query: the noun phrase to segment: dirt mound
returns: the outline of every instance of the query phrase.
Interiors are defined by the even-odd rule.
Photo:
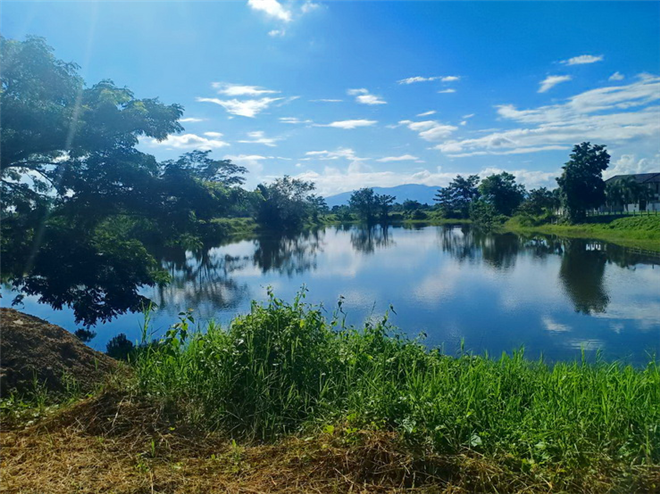
[[[0,342],[0,393],[4,396],[13,389],[21,393],[34,390],[35,379],[49,391],[56,394],[64,391],[73,384],[84,392],[91,390],[110,371],[116,367],[117,362],[107,356],[88,347],[72,334],[64,329],[39,318],[24,314],[13,309],[0,308],[1,337]]]

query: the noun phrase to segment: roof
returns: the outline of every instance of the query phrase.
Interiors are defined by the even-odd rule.
[[[660,172],[656,172],[652,173],[635,174],[621,175],[616,175],[606,180],[605,183],[620,180],[630,177],[635,179],[637,183],[653,183],[660,182]]]

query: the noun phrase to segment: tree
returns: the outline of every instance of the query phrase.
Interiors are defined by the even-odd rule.
[[[491,175],[483,179],[478,189],[482,198],[493,205],[496,214],[511,216],[512,214],[524,200],[525,194],[525,189],[523,185],[517,184],[514,176],[506,171],[500,173]]]
[[[610,157],[606,150],[604,145],[592,145],[588,142],[584,142],[579,145],[575,145],[568,161],[563,167],[562,175],[556,179],[561,193],[562,203],[571,222],[579,222],[585,218],[587,210],[597,208],[605,202],[605,184],[602,178],[602,172],[608,168]]]
[[[129,190],[131,179],[139,180],[156,171],[156,161],[134,149],[140,138],[166,139],[167,135],[183,130],[178,121],[182,114],[182,107],[178,105],[164,105],[156,99],[137,99],[129,89],[118,87],[106,80],[86,89],[76,65],[56,59],[51,48],[40,38],[30,37],[22,42],[0,38],[0,50],[3,60],[1,104],[3,112],[3,122],[1,136],[2,151],[0,169],[4,200],[17,201],[28,199],[33,203],[40,198],[55,194],[59,199],[87,193],[89,186],[97,187],[100,179],[105,179],[106,192],[112,183],[117,194]],[[29,182],[20,179],[26,175],[30,177]],[[99,166],[113,170],[98,170]]]
[[[386,221],[395,198],[394,196],[375,193],[372,188],[362,188],[352,193],[349,202],[349,207],[353,210],[366,222],[371,223],[377,220]]]
[[[551,191],[544,187],[530,190],[525,200],[519,208],[520,212],[536,216],[556,210],[560,205],[560,200],[557,189]]]
[[[439,205],[442,212],[445,217],[453,217],[457,216],[463,218],[469,217],[470,204],[481,196],[478,189],[479,179],[479,175],[471,175],[466,178],[459,175],[447,186],[441,189],[437,192],[434,199]]]
[[[606,201],[608,205],[628,209],[628,204],[639,204],[643,201],[650,199],[650,190],[646,187],[636,181],[634,177],[627,176],[607,183],[605,191]]]
[[[306,221],[310,219],[312,212],[319,205],[316,196],[309,194],[315,189],[315,185],[311,182],[285,176],[276,180],[271,184],[267,185],[259,184],[258,189],[263,199],[258,209],[257,216],[257,221],[264,226],[275,229],[296,229],[302,227]]]

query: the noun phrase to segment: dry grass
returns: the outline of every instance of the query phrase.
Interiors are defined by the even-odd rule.
[[[455,493],[478,492],[555,492],[553,485],[535,478],[532,472],[524,476],[508,469],[506,458],[496,461],[470,453],[443,457],[408,448],[396,433],[377,431],[358,431],[341,427],[309,437],[286,437],[272,444],[237,444],[220,435],[210,435],[170,422],[167,412],[144,398],[132,396],[125,391],[107,390],[97,396],[67,407],[27,427],[14,426],[2,434],[2,481],[0,493],[281,493],[306,492],[324,493],[403,492]],[[608,492],[614,489],[607,478],[593,477],[569,488],[571,492]],[[628,487],[637,492],[653,492],[653,485],[660,486],[660,470],[640,472],[638,483]]]

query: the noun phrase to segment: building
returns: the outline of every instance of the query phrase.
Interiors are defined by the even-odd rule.
[[[633,203],[625,205],[612,206],[612,205],[602,206],[601,211],[621,212],[622,211],[632,212],[649,211],[660,211],[660,171],[653,173],[649,173],[625,175],[616,175],[606,180],[606,184],[626,179],[633,178],[639,184],[650,189],[649,198],[646,200],[642,200],[637,203]]]

